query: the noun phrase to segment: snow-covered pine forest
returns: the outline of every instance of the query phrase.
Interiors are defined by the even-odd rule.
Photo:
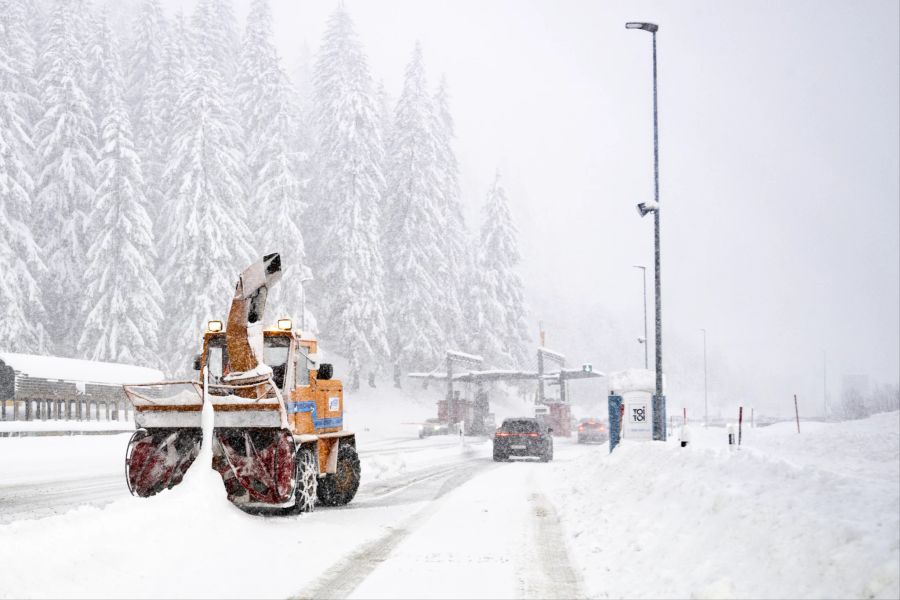
[[[156,366],[173,375],[187,371],[205,321],[224,317],[236,273],[262,253],[281,252],[287,270],[271,301],[271,317],[290,314],[349,360],[348,384],[437,366],[446,348],[455,347],[481,352],[492,366],[512,367],[525,360],[526,329],[516,230],[499,174],[482,198],[461,198],[452,113],[452,82],[426,72],[422,46],[411,48],[407,65],[402,90],[385,90],[372,72],[348,10],[339,6],[328,20],[321,44],[292,82],[272,40],[272,15],[266,0],[254,0],[245,24],[237,21],[231,0],[198,0],[191,14],[166,15],[159,0],[144,0],[128,31],[115,31],[104,11],[83,0],[0,0],[0,347],[1,351],[56,355]],[[483,204],[482,223],[466,224],[463,203]]]

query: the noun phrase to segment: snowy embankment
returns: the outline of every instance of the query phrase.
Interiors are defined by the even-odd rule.
[[[105,476],[121,476],[124,488],[124,471],[125,451],[132,433],[123,433],[114,435],[80,436],[37,436],[0,438],[0,493],[6,486]]]
[[[894,412],[855,422],[806,425],[801,435],[788,423],[760,429],[745,429],[742,449],[728,450],[724,428],[693,429],[691,443],[683,450],[673,438],[667,444],[625,442],[610,456],[588,455],[548,475],[547,484],[558,489],[554,499],[590,597],[751,597],[766,598],[863,597],[898,598],[900,590],[900,415]]]
[[[67,433],[135,430],[134,420],[125,421],[109,420],[80,421],[64,420],[36,420],[34,421],[0,421],[0,432],[26,433],[30,434],[41,432],[63,432]]]

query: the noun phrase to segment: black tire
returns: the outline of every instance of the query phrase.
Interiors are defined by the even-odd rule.
[[[508,454],[507,456],[506,456],[494,450],[493,455],[493,460],[496,462],[505,462],[509,460]]]
[[[302,448],[295,454],[295,505],[285,510],[290,514],[297,514],[305,512],[311,512],[315,506],[318,489],[318,462],[315,452],[310,448]]]
[[[317,492],[318,501],[323,505],[330,506],[339,506],[347,504],[354,498],[359,486],[361,473],[361,467],[358,455],[354,447],[349,444],[341,443],[338,452],[336,473],[327,475],[319,481]]]

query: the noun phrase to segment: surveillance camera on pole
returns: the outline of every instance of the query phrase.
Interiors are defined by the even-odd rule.
[[[643,217],[650,213],[658,211],[659,205],[655,202],[643,202],[638,204],[637,204],[636,208],[640,216]]]

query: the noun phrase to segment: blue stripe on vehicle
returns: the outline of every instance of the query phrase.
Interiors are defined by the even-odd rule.
[[[315,401],[298,401],[296,402],[287,402],[286,405],[287,412],[290,414],[294,413],[309,412],[313,413],[313,417],[315,420],[316,410],[316,405]]]
[[[317,418],[316,401],[299,401],[295,402],[286,402],[286,411],[290,414],[307,412],[311,413],[314,427],[318,429],[325,428],[342,427],[342,417],[324,418]]]

